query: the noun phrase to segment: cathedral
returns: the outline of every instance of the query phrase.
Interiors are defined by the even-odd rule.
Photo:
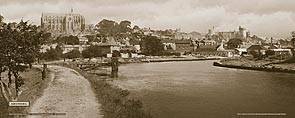
[[[85,19],[82,15],[73,13],[73,10],[71,10],[71,13],[66,14],[48,13],[42,13],[41,22],[41,26],[43,30],[45,30],[54,34],[78,34],[84,31],[85,27]]]

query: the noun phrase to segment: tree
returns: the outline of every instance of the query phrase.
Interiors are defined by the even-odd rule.
[[[48,50],[44,53],[39,54],[41,55],[40,58],[46,60],[51,60],[49,61],[61,59],[62,57],[63,50],[62,49],[60,45],[58,45],[54,48],[49,47],[51,48],[50,49],[46,49]]]
[[[140,27],[136,25],[133,27],[133,30],[140,30]]]
[[[1,65],[0,63],[1,72],[8,70],[8,75],[9,81],[8,85],[4,85],[6,84],[0,80],[2,94],[7,101],[7,102],[18,98],[18,96],[20,88],[24,83],[24,82],[19,73],[30,67],[37,57],[38,57],[39,53],[38,53],[42,45],[46,39],[45,40],[44,32],[40,31],[39,31],[37,26],[28,24],[28,22],[20,21],[22,22],[16,23],[7,23],[9,24],[4,23],[0,29],[0,57],[1,55],[0,61]],[[15,81],[15,95],[13,99],[10,91],[11,77],[13,74]]]
[[[0,23],[3,22],[4,18],[1,14],[0,17]]]
[[[292,37],[291,42],[294,49],[295,47],[295,31],[294,31],[290,34],[292,34]]]
[[[111,36],[116,34],[117,30],[116,32],[117,29],[116,28],[118,24],[118,23],[115,22],[115,21],[103,19],[103,20],[99,22],[96,26],[98,32],[105,35],[111,35]]]
[[[99,57],[103,57],[104,55],[100,46],[94,45],[92,45],[90,46],[84,50],[82,52],[82,56],[85,58],[89,58],[90,61],[91,59],[92,58]]]
[[[232,38],[234,39],[230,39],[227,43],[229,49],[232,49],[237,48],[241,45],[243,41],[241,39],[237,38]]]
[[[275,55],[275,51],[271,50],[267,50],[265,53],[266,56],[269,57]]]
[[[57,38],[55,42],[60,44],[73,45],[77,45],[81,42],[79,42],[79,38],[76,36],[71,35],[69,36],[62,36]]]
[[[64,57],[70,59],[79,58],[81,55],[80,51],[76,49],[73,50],[64,54]]]
[[[122,21],[119,23],[119,31],[118,29],[119,33],[126,33],[131,31],[131,22],[126,20]]]
[[[88,42],[100,42],[96,35],[87,35],[85,36],[88,40]]]
[[[162,55],[162,54],[164,50],[164,46],[159,38],[158,38],[154,36],[145,36],[141,42],[141,45],[143,53],[147,55],[157,56]]]
[[[97,31],[101,34],[107,36],[120,36],[121,34],[125,34],[131,31],[132,30],[131,26],[131,22],[126,20],[122,21],[118,24],[117,22],[110,20],[103,19],[103,20],[99,22],[96,26]]]

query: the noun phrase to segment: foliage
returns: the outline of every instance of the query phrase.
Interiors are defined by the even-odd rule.
[[[251,54],[254,58],[258,59],[262,59],[263,57],[262,53],[259,51],[253,51],[253,50],[248,53]]]
[[[242,40],[238,38],[232,38],[234,39],[230,39],[227,43],[229,49],[232,49],[237,48],[242,44]]]
[[[100,42],[100,41],[97,37],[96,35],[86,35],[85,37],[87,38],[89,42]]]
[[[0,43],[1,41],[0,48],[0,64],[1,72],[5,71],[3,70],[9,70],[8,74],[9,80],[8,87],[11,83],[11,76],[13,75],[15,79],[15,85],[16,93],[15,98],[17,98],[19,90],[19,88],[23,84],[24,84],[21,77],[18,73],[23,71],[29,66],[27,65],[32,65],[32,64],[39,55],[39,51],[41,47],[41,45],[45,42],[46,38],[45,33],[41,31],[39,31],[37,26],[28,24],[28,22],[20,21],[22,22],[16,23],[7,23],[9,24],[4,23],[0,28]],[[8,101],[12,99],[7,99]]]
[[[291,45],[292,43],[293,48],[295,48],[295,35],[291,40]]]
[[[81,57],[81,54],[79,50],[74,49],[74,50],[71,51],[64,54],[64,57],[70,59],[78,58]]]
[[[266,56],[271,56],[275,55],[275,51],[272,50],[268,50],[265,52]]]
[[[114,50],[112,54],[112,57],[120,57],[121,55],[119,51],[115,50]]]
[[[3,22],[4,18],[1,14],[0,17],[0,23]]]
[[[101,57],[104,56],[104,55],[100,46],[94,45],[92,45],[90,46],[84,50],[82,52],[82,56],[85,58],[89,58],[89,59],[97,57]]]
[[[159,38],[158,38],[154,36],[145,36],[141,42],[142,52],[147,55],[157,56],[162,55],[162,54],[164,50],[164,46]]]
[[[131,31],[131,22],[126,20],[122,21],[119,23],[119,28],[118,29],[119,33],[126,33]]]
[[[181,53],[180,52],[176,52],[164,51],[162,55],[165,56],[181,56]]]
[[[111,20],[104,19],[97,24],[96,25],[97,31],[101,34],[107,36],[116,36],[123,33],[127,33],[131,31],[131,22],[126,20],[122,21],[119,23],[116,22]]]
[[[283,62],[286,63],[295,63],[295,56],[294,56],[290,58]]]
[[[79,43],[79,38],[76,36],[71,35],[67,36],[62,36],[57,38],[55,42],[60,44],[73,45],[78,45]]]
[[[60,45],[57,45],[56,48],[52,48],[48,49],[45,53],[41,53],[40,59],[43,59],[48,61],[57,60],[62,58],[62,53],[63,51]]]

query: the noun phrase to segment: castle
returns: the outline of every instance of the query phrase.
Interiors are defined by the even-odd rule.
[[[211,39],[213,35],[217,35],[220,39],[227,41],[230,39],[234,38],[238,38],[245,39],[250,36],[250,32],[245,29],[247,28],[244,28],[240,26],[239,25],[239,30],[237,31],[233,31],[219,32],[215,32],[214,30],[214,26],[213,29],[209,29],[208,34],[205,36],[210,39],[210,37]]]

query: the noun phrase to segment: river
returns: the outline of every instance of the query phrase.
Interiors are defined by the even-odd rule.
[[[173,62],[151,63],[121,65],[119,69],[120,75],[122,78],[115,80],[112,83],[130,91],[132,96],[143,101],[145,107],[152,113],[155,118],[235,118],[237,113],[287,113],[288,117],[295,117],[295,74],[266,72],[246,70],[233,69],[217,67],[212,66],[213,61],[195,61],[193,62]]]

